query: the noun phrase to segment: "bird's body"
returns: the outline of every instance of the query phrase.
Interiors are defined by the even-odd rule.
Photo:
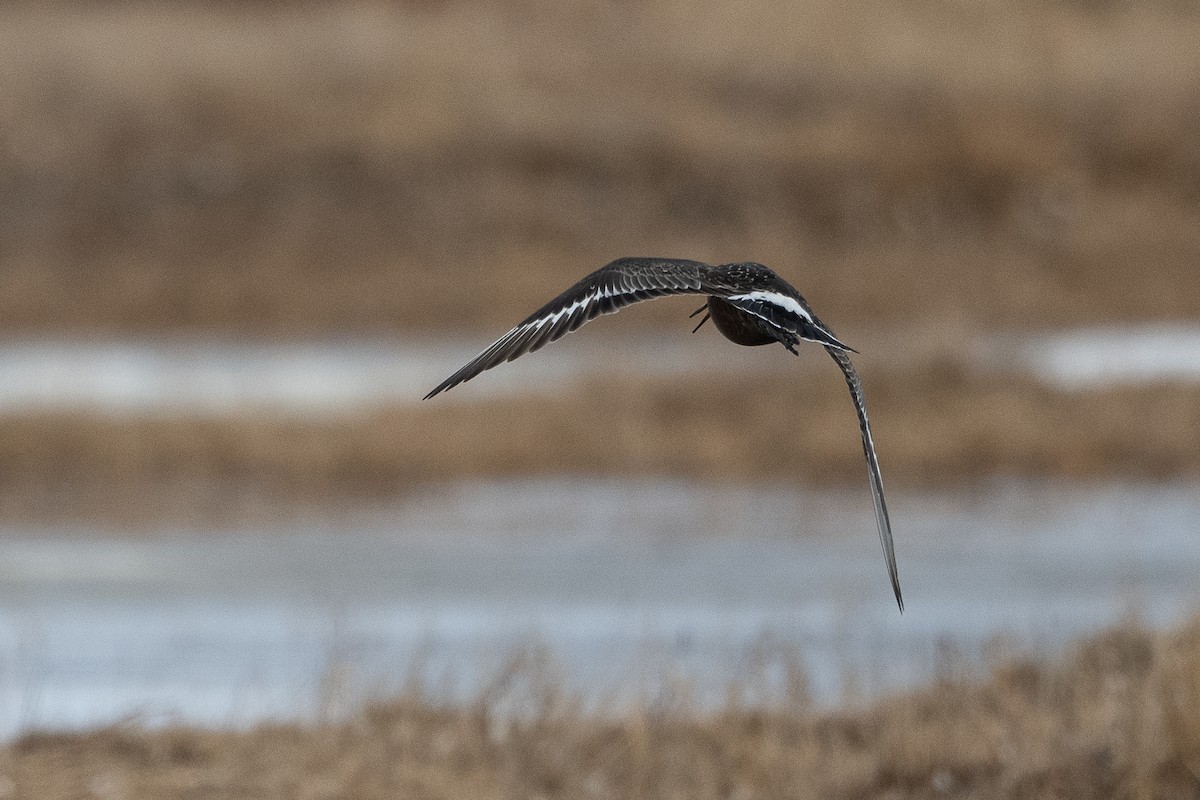
[[[732,342],[745,346],[758,346],[775,343],[779,340],[769,331],[769,324],[741,310],[716,296],[709,296],[704,306],[696,312],[704,311],[707,315],[701,323],[710,318],[719,332]],[[765,325],[768,329],[764,330]]]
[[[426,395],[426,400],[467,380],[490,368],[541,348],[602,314],[610,314],[636,302],[669,295],[707,295],[707,302],[695,314],[706,312],[697,329],[710,318],[720,333],[737,345],[756,346],[778,342],[794,354],[799,341],[813,341],[823,346],[842,370],[858,416],[880,536],[894,593],[902,611],[903,606],[882,483],[860,382],[847,353],[855,351],[843,343],[814,314],[804,299],[793,287],[764,265],[748,262],[713,266],[691,260],[658,258],[621,258],[590,274],[524,320]]]

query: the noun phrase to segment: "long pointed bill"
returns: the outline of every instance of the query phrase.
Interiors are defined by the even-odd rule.
[[[878,532],[884,553],[889,576],[900,611],[905,610],[899,580],[890,522],[884,496],[882,479],[871,432],[861,382],[846,352],[835,347],[825,346],[826,350],[842,370],[853,400],[858,418],[877,521]]]

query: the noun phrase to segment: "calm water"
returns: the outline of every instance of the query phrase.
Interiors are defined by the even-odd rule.
[[[447,697],[470,697],[517,650],[539,642],[568,686],[597,699],[653,698],[685,676],[701,699],[717,699],[765,639],[801,656],[817,700],[832,702],[848,691],[869,695],[925,679],[947,641],[972,654],[993,636],[1012,636],[1025,647],[1053,649],[1074,635],[1100,628],[1131,610],[1164,625],[1200,608],[1200,496],[1195,485],[1073,487],[1015,484],[956,494],[891,494],[908,613],[897,614],[887,583],[864,480],[860,490],[832,493],[629,482],[509,483],[464,487],[414,499],[392,510],[325,518],[284,530],[211,532],[167,531],[139,539],[96,530],[0,529],[0,736],[34,727],[97,725],[127,715],[231,724],[273,716],[306,715],[396,688],[415,675]],[[224,342],[30,342],[0,343],[0,413],[32,408],[220,414],[253,408],[286,413],[334,414],[418,398],[487,342],[450,344],[347,341],[303,344]],[[982,343],[963,357],[994,369],[1025,370],[1068,390],[1122,381],[1200,381],[1200,328],[1075,331],[1031,340]],[[773,348],[745,349],[729,361],[711,338],[683,335],[665,340],[571,339],[471,383],[474,398],[521,391],[533,381],[566,381],[623,369],[674,372],[768,368],[783,356]]]
[[[817,700],[834,701],[848,689],[868,695],[926,678],[947,642],[969,654],[1003,633],[1034,649],[1053,649],[1075,634],[1098,629],[1133,609],[1150,622],[1167,624],[1200,607],[1200,494],[1193,485],[1074,488],[1012,485],[962,494],[893,494],[898,554],[909,609],[898,615],[890,596],[866,491],[829,493],[713,488],[687,484],[558,481],[471,486],[414,499],[402,507],[336,524],[326,520],[286,530],[216,534],[178,531],[154,538],[129,538],[94,532],[0,530],[0,718],[4,734],[33,727],[95,725],[127,715],[228,724],[269,717],[319,714],[323,703],[349,702],[397,688],[416,673],[446,697],[470,696],[520,647],[541,642],[565,684],[595,699],[655,698],[671,680],[686,676],[700,698],[717,699],[731,679],[747,670],[747,653],[766,638],[801,656]]]
[[[324,415],[420,400],[426,392],[491,342],[483,338],[470,342],[347,339],[342,341],[274,342],[211,339],[151,340],[45,340],[0,342],[0,412],[60,410],[120,413],[151,411],[220,414],[254,409]],[[487,381],[472,383],[474,396],[501,396],[525,391],[534,381],[552,384],[618,371],[674,374],[712,369],[739,370],[771,363],[761,350],[742,359],[724,360],[710,340],[685,334],[661,342],[652,337],[584,337],[570,339],[489,373]],[[450,393],[438,402],[454,402],[463,394]]]
[[[428,390],[492,341],[485,334],[470,341],[368,340],[274,343],[227,340],[41,340],[0,342],[0,413],[27,410],[158,411],[217,414],[256,408],[294,413],[326,414],[419,400]],[[970,366],[1030,372],[1048,383],[1072,390],[1119,382],[1200,381],[1200,326],[1161,326],[1086,329],[1039,335],[1028,340],[993,338],[962,350],[963,362]],[[739,348],[730,359],[730,345],[711,333],[640,337],[615,334],[601,322],[592,336],[573,337],[489,373],[485,379],[472,382],[470,392],[475,399],[521,392],[536,384],[554,384],[612,373],[646,371],[661,374],[777,368],[784,356],[780,348]],[[446,395],[438,402],[456,402],[462,391]],[[807,364],[824,360],[814,349]]]

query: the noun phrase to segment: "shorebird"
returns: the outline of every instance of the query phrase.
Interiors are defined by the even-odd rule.
[[[671,295],[707,295],[706,303],[690,316],[706,313],[692,333],[711,318],[718,331],[737,345],[754,346],[779,343],[796,355],[800,340],[822,345],[841,369],[856,409],[880,538],[893,591],[901,612],[904,606],[898,576],[891,528],[883,491],[882,478],[869,423],[861,382],[848,355],[858,352],[842,342],[815,315],[803,297],[792,286],[767,267],[754,261],[713,266],[692,260],[644,257],[621,258],[590,274],[554,298],[429,392],[425,400],[464,382],[493,367],[539,349],[601,315],[614,313],[635,302]]]

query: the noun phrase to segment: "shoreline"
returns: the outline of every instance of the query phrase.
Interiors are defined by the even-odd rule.
[[[129,798],[169,796],[192,790],[215,796],[288,795],[317,786],[328,797],[500,797],[542,794],[602,797],[659,796],[859,797],[890,793],[907,796],[1080,797],[1132,794],[1188,796],[1198,785],[1193,765],[1200,750],[1200,622],[1194,619],[1170,631],[1155,632],[1130,621],[1077,642],[1056,658],[1042,659],[1002,650],[974,670],[947,652],[921,688],[827,711],[812,707],[799,674],[786,679],[779,699],[765,708],[741,701],[736,688],[720,710],[700,711],[689,701],[686,688],[630,708],[597,713],[580,706],[537,658],[513,661],[489,688],[461,708],[427,700],[419,686],[356,711],[307,723],[264,723],[242,730],[144,725],[135,719],[88,732],[31,732],[0,749],[5,781],[16,790],[77,796],[102,790]],[[753,692],[755,681],[750,675],[741,688]],[[772,669],[771,654],[759,668]]]
[[[475,399],[465,390],[452,402],[412,403],[329,416],[246,411],[202,416],[161,411],[142,413],[19,413],[0,416],[0,520],[94,518],[149,523],[163,519],[197,522],[235,518],[244,513],[287,514],[289,509],[386,503],[440,484],[564,475],[586,478],[656,476],[730,485],[768,480],[849,489],[866,483],[854,413],[833,367],[816,360],[792,374],[750,372],[742,375],[618,376],[590,378],[526,395]],[[1200,386],[1174,383],[1074,390],[1050,387],[1030,376],[968,372],[957,362],[934,359],[894,370],[877,363],[861,369],[886,486],[898,488],[964,487],[998,478],[1092,482],[1123,478],[1141,481],[1191,480],[1200,475]]]

